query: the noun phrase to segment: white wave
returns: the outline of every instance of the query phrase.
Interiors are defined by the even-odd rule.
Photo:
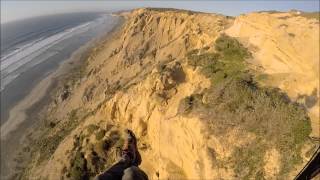
[[[39,54],[53,45],[68,37],[75,34],[71,34],[86,27],[92,23],[87,23],[68,29],[62,32],[49,37],[44,39],[38,39],[19,48],[13,52],[1,58],[1,71],[8,67],[9,66],[19,61],[23,60],[31,54],[36,53],[36,52]]]
[[[19,76],[20,72],[15,72],[20,68],[28,63],[34,66],[48,59],[48,57],[42,57],[39,61],[39,59],[34,64],[30,62],[34,60],[39,56],[44,53],[51,47],[60,42],[77,34],[79,34],[87,31],[99,24],[103,23],[105,17],[101,17],[93,21],[82,24],[51,36],[46,38],[40,38],[22,46],[11,52],[1,57],[1,92],[5,87],[6,85]]]
[[[13,72],[12,70],[11,72],[13,73],[7,73],[7,75],[1,77],[1,91],[12,81],[16,78],[22,73],[18,71]],[[27,66],[29,67],[22,67],[25,69],[32,67],[48,59],[58,53],[59,52],[47,52],[45,53],[40,55],[41,57],[42,58],[37,58],[37,61],[31,61]],[[30,58],[34,57],[34,54],[30,56]],[[11,70],[9,69],[7,69],[5,70],[9,71]]]

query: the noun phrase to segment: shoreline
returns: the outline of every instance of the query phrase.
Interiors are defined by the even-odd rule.
[[[137,146],[143,160],[139,167],[152,179],[186,179],[196,177],[206,179],[225,177],[231,179],[244,177],[253,178],[293,178],[307,161],[317,147],[316,141],[310,138],[311,127],[306,109],[302,107],[300,101],[291,101],[289,93],[281,90],[281,86],[261,86],[257,77],[260,73],[246,61],[257,53],[235,37],[223,33],[229,25],[229,18],[213,15],[191,14],[174,10],[143,9],[132,12],[118,31],[113,32],[108,28],[108,36],[96,41],[92,49],[73,56],[75,64],[71,63],[61,65],[60,74],[47,81],[50,85],[38,88],[46,93],[25,112],[29,121],[26,120],[22,123],[30,126],[22,139],[10,139],[20,150],[13,159],[11,179],[91,179],[115,163],[123,144],[122,131],[128,128],[134,132],[138,140]],[[280,44],[286,40],[275,35],[268,37]],[[283,53],[290,53],[283,47]],[[242,163],[251,167],[243,168]],[[256,26],[264,27],[264,23]]]
[[[107,41],[110,36],[121,27],[123,23],[123,19],[119,18],[110,30],[99,35],[78,48],[77,50],[71,53],[71,56],[59,64],[58,68],[52,71],[35,85],[27,96],[17,103],[9,112],[9,119],[1,127],[1,170],[8,169],[12,169],[7,172],[1,172],[1,177],[5,179],[11,177],[15,174],[19,174],[17,167],[21,168],[21,164],[27,165],[27,163],[31,158],[27,156],[23,157],[24,151],[21,144],[30,144],[29,140],[28,140],[30,132],[34,133],[34,131],[41,131],[41,128],[36,129],[42,122],[39,116],[41,116],[41,112],[52,102],[52,93],[59,88],[56,88],[60,81],[65,79],[73,72],[72,70],[80,67],[89,57],[95,47],[99,47],[103,42]],[[6,168],[3,164],[4,160],[8,162]],[[11,144],[12,141],[17,142],[15,146]]]
[[[9,117],[9,111],[20,101],[28,95],[35,86],[51,72],[54,72],[62,62],[71,57],[72,53],[95,38],[99,35],[103,34],[107,31],[109,31],[116,22],[117,18],[114,18],[109,15],[101,14],[96,17],[96,18],[89,22],[83,23],[80,25],[65,31],[60,32],[33,44],[32,43],[31,49],[21,50],[22,53],[28,53],[24,61],[14,62],[18,65],[17,68],[9,66],[8,74],[4,73],[5,76],[2,78],[4,83],[1,92],[1,103],[6,105],[1,107],[1,121],[0,119],[1,126],[6,122]],[[39,43],[47,45],[38,47],[41,49],[35,50]],[[7,60],[15,60],[15,57]],[[10,77],[16,77],[10,80]],[[4,82],[8,80],[8,82]]]

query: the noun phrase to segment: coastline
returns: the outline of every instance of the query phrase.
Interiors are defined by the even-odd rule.
[[[19,47],[10,56],[10,53],[2,59],[3,62],[1,68],[3,70],[1,78],[2,85],[1,94],[1,103],[6,105],[1,107],[1,115],[0,122],[1,126],[6,122],[9,116],[9,111],[20,101],[27,96],[36,85],[37,84],[48,75],[48,72],[52,72],[57,69],[62,62],[71,57],[72,53],[99,35],[104,34],[111,29],[118,19],[107,14],[103,13],[98,13],[101,14],[91,21],[83,23],[72,28],[69,26],[72,26],[69,21],[65,22],[69,28],[69,29],[53,35],[49,33],[46,38],[38,40],[31,39],[29,44]],[[21,58],[20,53],[27,56]]]
[[[229,19],[225,17],[194,15],[199,18],[177,12],[160,12],[146,9],[129,16],[118,33],[109,33],[113,38],[101,40],[102,45],[96,44],[92,50],[84,51],[82,55],[74,57],[75,61],[63,65],[64,73],[53,77],[42,98],[26,110],[27,118],[35,122],[23,139],[18,139],[20,151],[14,159],[16,166],[12,165],[16,174],[12,179],[83,179],[92,178],[111,166],[115,161],[119,149],[122,145],[121,133],[123,129],[129,128],[136,133],[143,162],[140,167],[152,179],[185,179],[197,177],[205,179],[225,177],[229,179],[242,177],[277,178],[293,177],[306,161],[316,144],[310,138],[310,124],[305,109],[288,99],[287,95],[278,89],[260,87],[247,69],[245,61],[250,51],[234,37],[224,35],[222,30],[229,25],[220,22]],[[177,31],[181,26],[171,29],[172,22],[183,22],[175,19],[183,15],[187,15],[183,20],[185,28]],[[201,71],[217,64],[221,69],[219,75],[212,71]],[[195,34],[193,25],[203,24]],[[249,168],[244,169],[237,162],[249,164]],[[202,63],[203,56],[212,60]],[[232,51],[235,55],[231,58],[226,54]],[[217,25],[217,29],[212,32],[212,25]],[[213,51],[218,47],[223,47],[217,52]],[[200,59],[201,65],[194,63]],[[240,61],[231,62],[236,58]]]
[[[119,18],[110,30],[101,34],[89,41],[72,53],[70,57],[60,63],[58,68],[51,72],[49,72],[47,76],[34,86],[28,95],[14,106],[9,112],[9,119],[1,127],[1,179],[10,179],[14,175],[20,174],[14,171],[19,171],[26,166],[31,157],[29,156],[25,156],[28,151],[23,150],[23,146],[27,146],[30,142],[29,136],[31,132],[35,134],[40,133],[35,131],[41,131],[41,128],[36,128],[42,123],[39,117],[40,115],[52,101],[52,94],[57,88],[59,81],[62,81],[68,77],[68,74],[71,74],[73,69],[78,68],[85,62],[95,48],[110,38],[110,35],[117,31],[123,25],[123,18]],[[3,172],[5,168],[9,172]],[[5,165],[2,163],[4,162],[8,163]],[[17,143],[10,143],[15,142]]]

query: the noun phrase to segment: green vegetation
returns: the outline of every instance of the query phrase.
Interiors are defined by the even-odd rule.
[[[245,59],[250,57],[250,53],[235,39],[223,35],[216,40],[215,53],[208,52],[200,54],[201,50],[195,50],[190,52],[187,56],[189,65],[195,66],[200,68],[204,74],[212,80],[212,86],[201,95],[195,94],[185,98],[180,104],[180,109],[186,113],[201,112],[207,113],[207,119],[211,122],[215,135],[223,137],[228,132],[235,127],[240,128],[242,132],[254,134],[255,138],[252,142],[244,147],[238,147],[234,152],[232,158],[218,164],[233,164],[235,172],[240,179],[263,179],[264,173],[263,169],[265,152],[269,149],[274,148],[280,153],[281,157],[280,171],[279,178],[284,178],[293,169],[295,165],[302,162],[301,153],[302,146],[306,142],[311,131],[310,121],[305,110],[301,105],[291,102],[287,96],[278,89],[263,87],[258,86],[251,75],[246,68]]]
[[[96,130],[100,128],[98,126],[94,124],[90,124],[87,128],[88,133],[91,134]]]
[[[180,103],[180,106],[178,111],[183,113],[188,113],[192,111],[194,109],[196,109],[197,104],[201,103],[202,95],[200,94],[193,94],[184,98],[182,103]]]
[[[253,143],[248,146],[249,147],[243,148],[236,148],[233,155],[234,156],[233,160],[235,165],[235,172],[237,176],[241,179],[248,179],[252,178],[257,179],[264,179],[263,176],[264,175],[263,168],[264,163],[263,160],[263,156],[265,152],[265,147]]]
[[[254,78],[255,80],[259,82],[262,82],[268,80],[269,77],[268,74],[259,74],[255,77]]]
[[[95,136],[97,140],[101,140],[105,135],[106,131],[102,129],[103,130],[99,130],[95,135]]]
[[[194,11],[186,10],[171,8],[146,8],[149,10],[160,12],[174,12],[185,13],[189,15],[193,15],[195,13],[204,13],[202,12],[198,12]]]
[[[62,80],[64,84],[69,85],[72,87],[80,83],[81,79],[85,77],[87,73],[88,61],[88,52],[84,52],[81,56],[80,59],[82,59],[78,62],[70,62],[69,64],[73,65],[72,66],[72,67],[69,71],[69,72]]]
[[[68,176],[72,179],[77,180],[83,180],[88,179],[87,168],[87,162],[85,158],[84,157],[83,153],[82,153],[78,150],[76,153],[72,163],[71,166],[70,174],[66,175]]]
[[[318,12],[303,12],[299,15],[309,19],[315,19],[319,20],[320,18],[320,13]]]
[[[123,144],[123,140],[120,136],[119,132],[115,130],[110,130],[110,132],[104,129],[100,129],[97,125],[92,124],[86,127],[87,131],[83,131],[79,134],[74,136],[73,141],[74,139],[72,151],[70,151],[70,166],[67,166],[64,170],[64,175],[69,178],[74,179],[90,179],[94,177],[99,173],[103,171],[112,165],[118,158],[118,145]],[[96,140],[92,141],[87,141],[92,135],[96,137]],[[92,130],[92,132],[89,131]]]
[[[196,67],[199,66],[201,67],[204,74],[212,79],[213,83],[218,83],[230,78],[235,79],[237,78],[240,79],[247,77],[247,72],[245,71],[245,67],[244,60],[250,56],[250,54],[236,39],[223,35],[216,40],[215,53],[208,53],[198,54],[200,50],[193,50],[187,54],[188,64]]]
[[[40,154],[40,158],[39,161],[41,162],[44,160],[48,159],[55,151],[60,143],[64,138],[67,135],[77,126],[77,123],[79,119],[77,113],[78,113],[78,109],[73,109],[68,115],[68,120],[55,126],[56,127],[52,128],[48,131],[44,131],[43,137],[36,141],[36,146],[39,147]],[[51,133],[54,132],[56,133]]]

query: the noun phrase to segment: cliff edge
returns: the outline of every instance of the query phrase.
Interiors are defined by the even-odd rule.
[[[319,137],[318,127],[319,87],[319,21],[298,16],[290,16],[290,13],[253,13],[234,18],[221,15],[169,9],[144,8],[121,14],[126,19],[120,29],[94,49],[85,63],[70,74],[58,86],[53,96],[54,100],[43,112],[41,118],[44,122],[33,135],[34,141],[30,146],[33,160],[23,172],[21,178],[37,177],[51,179],[59,177],[69,179],[80,179],[92,177],[109,167],[116,161],[118,150],[122,143],[121,133],[124,128],[132,129],[137,135],[139,149],[142,156],[141,168],[147,173],[150,179],[238,179],[249,178],[262,179],[294,177],[308,160],[316,148],[316,141],[309,136]]]

